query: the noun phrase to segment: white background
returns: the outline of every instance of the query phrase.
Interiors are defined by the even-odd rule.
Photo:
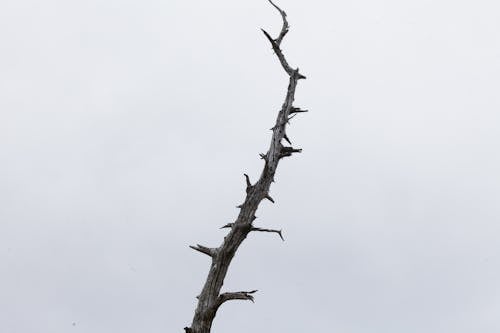
[[[92,333],[179,332],[191,322],[196,300],[208,270],[208,258],[187,248],[189,244],[219,245],[226,231],[217,228],[234,220],[244,195],[244,171],[256,180],[263,165],[257,154],[267,150],[271,128],[286,91],[287,79],[259,28],[266,28],[275,36],[281,26],[279,14],[264,1],[126,0],[53,1],[3,0],[0,8],[0,331],[6,333]],[[259,289],[255,304],[238,301],[223,305],[214,324],[214,333],[287,332],[499,333],[500,329],[500,204],[500,112],[500,9],[497,1],[425,0],[281,1],[280,5],[287,11],[292,29],[282,46],[290,62],[309,77],[298,86],[296,105],[312,111],[294,119],[288,135],[304,152],[282,162],[271,192],[277,204],[262,202],[256,226],[284,229],[285,243],[273,234],[252,234],[240,249],[228,275],[224,289],[231,291]]]

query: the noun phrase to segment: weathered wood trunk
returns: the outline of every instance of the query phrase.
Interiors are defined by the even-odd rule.
[[[264,29],[263,32],[269,41],[282,66],[289,77],[289,82],[286,97],[281,109],[278,114],[275,125],[272,129],[273,132],[269,149],[266,154],[260,154],[265,163],[260,177],[256,183],[252,185],[249,176],[245,174],[247,194],[244,203],[239,206],[240,212],[235,222],[222,227],[230,229],[223,242],[218,248],[210,248],[200,245],[190,247],[211,257],[211,266],[205,283],[201,292],[198,297],[198,303],[191,326],[184,329],[188,333],[210,333],[213,321],[220,306],[225,302],[231,300],[248,300],[253,301],[253,294],[258,290],[220,293],[230,264],[239,247],[250,232],[271,232],[276,233],[283,239],[281,230],[266,229],[256,227],[252,224],[256,218],[255,214],[261,201],[265,199],[275,202],[269,195],[270,185],[274,180],[274,176],[281,159],[302,151],[282,144],[283,139],[291,145],[290,141],[286,134],[286,127],[290,120],[298,113],[307,111],[293,106],[295,92],[298,81],[305,78],[298,70],[290,67],[280,47],[282,41],[288,31],[289,27],[285,12],[269,0],[272,5],[280,12],[283,20],[283,25],[278,37],[274,40]]]

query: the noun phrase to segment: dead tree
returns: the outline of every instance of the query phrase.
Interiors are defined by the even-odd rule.
[[[261,201],[265,199],[275,203],[269,193],[270,187],[280,160],[295,153],[300,153],[301,149],[293,148],[286,132],[286,128],[292,118],[299,113],[308,112],[293,105],[295,92],[298,81],[306,77],[299,73],[299,69],[292,68],[287,61],[281,49],[281,44],[289,29],[286,13],[270,0],[269,1],[281,14],[283,24],[281,30],[277,38],[272,38],[268,32],[262,30],[265,36],[271,44],[272,48],[283,68],[289,77],[289,83],[285,100],[278,114],[275,124],[272,128],[272,136],[269,149],[266,154],[259,154],[265,163],[259,179],[256,183],[252,184],[248,175],[244,174],[246,182],[246,199],[239,207],[240,211],[235,223],[230,223],[222,227],[230,229],[222,244],[216,248],[210,248],[202,245],[190,246],[191,248],[204,254],[211,258],[211,266],[205,284],[198,297],[198,301],[193,320],[190,327],[184,327],[186,333],[209,333],[218,309],[223,303],[233,300],[248,300],[253,302],[256,290],[220,293],[230,264],[238,248],[250,232],[267,232],[276,233],[283,239],[281,230],[268,229],[256,227],[252,224],[256,218],[255,214]],[[288,145],[284,145],[283,141],[287,141]]]

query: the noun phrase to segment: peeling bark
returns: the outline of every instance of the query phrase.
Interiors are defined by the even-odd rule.
[[[307,111],[293,106],[295,91],[299,80],[307,78],[299,73],[299,69],[293,69],[288,63],[280,47],[283,39],[289,30],[289,26],[286,13],[270,0],[267,0],[280,12],[283,22],[281,30],[277,38],[273,39],[267,31],[261,30],[269,41],[281,65],[289,77],[289,82],[286,97],[281,109],[278,114],[275,125],[272,129],[273,132],[269,149],[266,154],[259,154],[265,163],[260,177],[256,183],[252,185],[249,176],[244,173],[246,184],[246,197],[244,203],[237,207],[241,209],[235,223],[230,223],[221,228],[231,229],[218,248],[210,248],[199,245],[190,247],[211,257],[211,266],[205,284],[198,298],[198,304],[190,327],[185,327],[186,333],[210,333],[212,324],[218,309],[225,301],[236,300],[247,300],[254,301],[254,294],[257,290],[250,291],[230,292],[220,293],[230,264],[238,248],[250,232],[268,232],[277,233],[283,241],[282,230],[266,229],[254,227],[252,223],[256,218],[255,214],[261,201],[266,199],[274,203],[274,199],[269,194],[270,186],[274,180],[274,176],[281,158],[290,156],[295,153],[300,153],[302,149],[297,149],[290,146],[285,146],[281,143],[284,140],[291,144],[290,140],[286,134],[286,126],[296,114]]]

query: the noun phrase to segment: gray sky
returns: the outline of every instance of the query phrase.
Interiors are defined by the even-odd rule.
[[[287,79],[259,28],[264,27],[275,34],[281,25],[279,15],[263,1],[114,1],[110,0],[62,1],[3,0],[0,5],[0,329],[4,333],[94,333],[179,332],[191,321],[196,299],[208,271],[208,259],[186,247],[190,244],[219,245],[225,233],[217,228],[234,220],[244,194],[244,171],[256,179],[262,166],[257,154],[267,149],[273,122],[284,97]],[[251,235],[241,248],[226,279],[226,290],[259,289],[255,302],[233,302],[221,308],[213,328],[216,333],[284,332],[485,333],[500,332],[500,173],[500,96],[500,6],[497,1],[424,0],[420,1],[279,1],[288,12],[292,29],[283,46],[290,61],[309,77],[298,88],[297,105],[312,110],[293,121],[289,137],[305,152],[281,163],[272,193],[277,204],[262,203],[256,225],[283,229],[286,242],[267,234]]]

